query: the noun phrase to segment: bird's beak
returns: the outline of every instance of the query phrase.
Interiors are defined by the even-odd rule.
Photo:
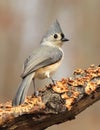
[[[62,38],[62,42],[65,42],[70,40],[66,38]]]

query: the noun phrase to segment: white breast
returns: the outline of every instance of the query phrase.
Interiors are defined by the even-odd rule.
[[[56,63],[43,68],[38,69],[36,72],[35,77],[41,79],[48,78],[52,76],[60,65],[61,63],[61,61],[60,61]]]

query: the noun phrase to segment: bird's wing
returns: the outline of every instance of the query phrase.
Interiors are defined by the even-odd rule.
[[[43,46],[39,48],[37,49],[39,50],[35,50],[32,54],[32,55],[27,58],[24,65],[24,70],[21,76],[22,76],[22,78],[26,77],[27,75],[31,73],[40,68],[53,64],[60,60],[62,57],[62,51],[57,48],[45,46]]]

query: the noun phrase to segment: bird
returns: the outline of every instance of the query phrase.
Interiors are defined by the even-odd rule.
[[[64,53],[61,47],[62,47],[63,43],[67,41],[69,41],[69,39],[65,38],[65,36],[58,21],[59,20],[55,20],[51,25],[47,32],[46,33],[43,37],[40,43],[40,45],[37,49],[33,50],[32,54],[27,58],[26,59],[24,63],[24,67],[23,71],[21,75],[22,80],[16,93],[15,97],[14,97],[12,102],[12,106],[16,106],[20,105],[24,103],[25,99],[26,96],[31,82],[35,80],[36,78],[41,79],[50,78],[53,82],[52,76],[56,71],[59,67],[64,57]],[[36,93],[36,89],[34,84],[34,94]]]

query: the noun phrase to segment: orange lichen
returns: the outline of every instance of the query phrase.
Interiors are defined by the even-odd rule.
[[[73,93],[71,97],[76,98],[74,99],[78,98],[79,94],[81,93],[77,91],[73,91]]]
[[[74,71],[74,75],[77,74],[83,74],[84,72],[84,70],[80,69],[78,69]]]
[[[80,86],[84,85],[84,80],[81,79],[83,78],[70,79],[69,77],[68,81],[68,85],[69,84],[73,86],[77,86],[76,87],[80,85],[82,85]]]
[[[100,80],[98,80],[97,83],[97,85],[100,85]]]
[[[86,84],[88,85],[85,87],[85,90],[86,94],[90,94],[95,91],[97,84],[98,83],[90,82]]]
[[[68,109],[69,111],[69,107],[71,110],[71,106],[74,101],[76,101],[73,99],[77,99],[79,96],[81,92],[79,91],[81,90],[77,91],[79,90],[76,88],[81,87],[80,89],[83,87],[82,92],[83,90],[83,94],[85,92],[86,94],[90,94],[95,91],[97,86],[100,85],[100,78],[96,78],[100,76],[100,67],[96,67],[93,65],[92,65],[86,70],[78,69],[74,71],[74,77],[66,78],[67,79],[62,79],[62,81],[57,82],[57,83],[54,87],[53,85],[53,90],[58,93],[61,93],[61,98],[64,99],[67,104],[66,106]],[[92,80],[94,81],[91,81]]]
[[[66,100],[65,105],[69,111],[71,110],[72,106],[72,105],[74,102],[74,98],[70,98]]]
[[[61,98],[64,99],[68,99],[70,97],[65,93],[61,95]]]
[[[67,93],[61,94],[61,98],[64,99],[65,99],[65,105],[68,110],[71,110],[72,106],[72,104],[73,104],[75,99],[79,96],[79,92],[77,91],[73,91],[73,93],[70,98]]]
[[[60,81],[58,81],[55,86],[52,87],[53,90],[58,93],[62,93],[68,91],[68,89],[65,83],[63,83]]]
[[[4,123],[6,121],[13,119],[14,117],[18,117],[19,115],[26,114],[36,111],[40,111],[38,110],[43,109],[45,108],[45,104],[42,102],[42,98],[40,97],[34,98],[28,97],[27,99],[26,97],[25,103],[19,106],[13,107],[12,108],[11,102],[6,102],[8,103],[3,104],[3,108],[1,104],[0,113],[0,125]]]

